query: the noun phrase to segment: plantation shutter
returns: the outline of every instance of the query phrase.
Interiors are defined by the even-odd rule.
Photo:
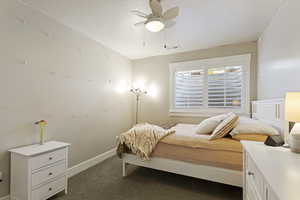
[[[243,100],[242,98],[243,80],[243,75],[242,66],[225,66],[227,67],[209,68],[208,70],[207,77],[208,107],[213,108],[241,108]]]
[[[185,71],[181,71],[175,72],[175,99],[174,103],[176,108],[181,109],[196,109],[202,107],[204,102],[203,101],[204,89],[203,91],[204,85],[204,75],[205,73],[203,69],[198,69],[200,70]]]

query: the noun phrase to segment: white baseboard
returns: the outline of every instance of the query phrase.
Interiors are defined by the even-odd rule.
[[[10,196],[8,195],[9,196],[1,197],[0,196],[0,200],[10,200]]]
[[[78,164],[68,169],[68,177],[70,177],[74,176],[79,173],[88,169],[89,168],[94,166],[111,157],[115,155],[116,153],[116,148],[114,148],[95,157]],[[0,200],[10,200],[10,195],[4,197],[0,197]]]
[[[75,175],[80,173],[81,172],[86,170],[91,167],[92,167],[109,158],[115,155],[116,153],[116,148],[114,148],[97,156],[76,165],[68,169],[68,177],[71,177]]]

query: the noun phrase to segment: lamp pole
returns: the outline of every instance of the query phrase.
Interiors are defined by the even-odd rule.
[[[136,113],[135,120],[135,124],[138,124],[138,117],[139,107],[139,103],[141,95],[145,94],[146,96],[147,92],[148,91],[143,91],[142,89],[138,88],[134,88],[129,91],[136,95]]]

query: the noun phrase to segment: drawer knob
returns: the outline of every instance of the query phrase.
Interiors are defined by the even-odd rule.
[[[52,160],[54,158],[50,157],[49,156],[49,160]]]
[[[254,176],[254,173],[249,171],[248,174],[250,176]]]
[[[49,191],[52,191],[52,188],[50,186]]]
[[[53,175],[52,171],[51,173],[50,171],[49,176]]]

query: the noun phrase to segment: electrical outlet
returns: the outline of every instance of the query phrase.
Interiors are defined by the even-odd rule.
[[[0,182],[4,181],[3,180],[3,175],[1,171],[0,173]]]

